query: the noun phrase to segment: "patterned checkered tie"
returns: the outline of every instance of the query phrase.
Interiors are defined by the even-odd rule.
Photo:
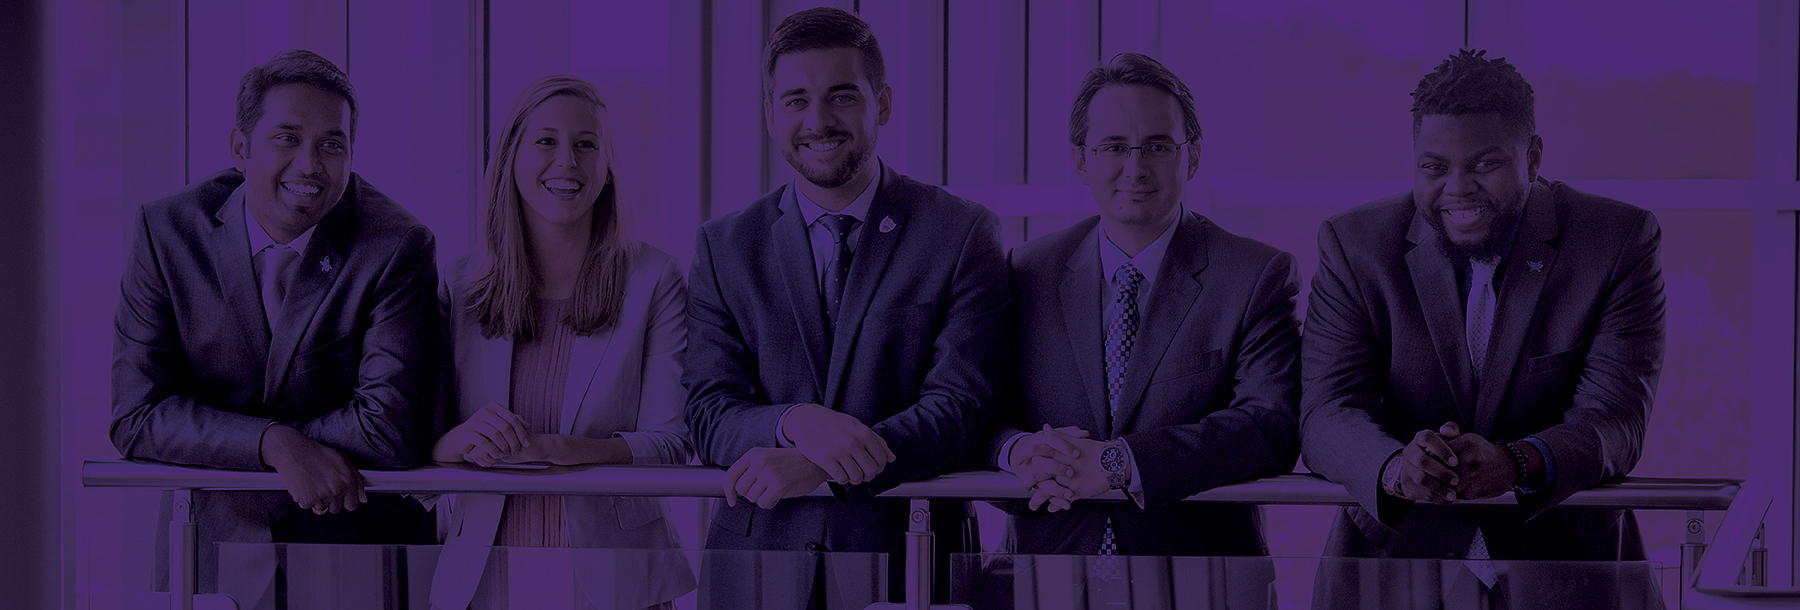
[[[845,214],[827,214],[820,219],[832,233],[834,245],[833,256],[826,266],[823,288],[823,295],[828,322],[835,324],[852,258],[847,239],[850,232],[859,221],[853,216]]]
[[[1113,276],[1118,288],[1108,316],[1106,344],[1106,361],[1109,414],[1115,421],[1119,415],[1123,382],[1139,323],[1138,290],[1145,276],[1132,264],[1128,261],[1119,267]],[[1097,568],[1103,578],[1116,578],[1122,576],[1120,567],[1115,559],[1107,561],[1104,557],[1118,554],[1111,522],[1109,517],[1103,536],[1099,553],[1103,557]],[[1110,434],[1111,422],[1107,427]]]
[[[1497,261],[1471,260],[1471,286],[1466,313],[1466,332],[1472,367],[1477,385],[1483,376],[1496,299],[1492,284]],[[1497,573],[1489,558],[1488,548],[1481,530],[1477,527],[1467,555],[1468,561],[1464,565],[1490,589],[1497,583]]]

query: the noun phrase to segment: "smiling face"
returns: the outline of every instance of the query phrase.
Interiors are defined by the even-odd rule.
[[[889,117],[891,89],[873,90],[863,71],[861,52],[851,46],[783,54],[777,58],[772,75],[772,97],[764,103],[769,134],[790,166],[809,183],[821,189],[855,188],[858,192],[873,177],[870,160],[876,145],[878,127],[887,123]]]
[[[322,220],[343,196],[349,179],[351,154],[349,105],[341,96],[310,84],[285,84],[271,88],[265,96],[262,117],[249,134],[234,128],[231,135],[231,150],[236,168],[245,174],[246,210],[279,243],[288,243]]]
[[[539,104],[526,118],[512,164],[512,177],[529,217],[555,225],[591,226],[595,204],[609,176],[609,161],[600,143],[598,114],[592,103],[571,95],[556,95]]]
[[[1412,193],[1416,208],[1442,235],[1446,249],[1454,256],[1490,258],[1500,255],[1504,234],[1520,217],[1541,160],[1542,140],[1538,135],[1522,136],[1497,113],[1457,115],[1426,115],[1421,118],[1415,142],[1415,182]]]
[[[1134,85],[1113,85],[1099,90],[1094,96],[1088,110],[1089,126],[1086,147],[1076,146],[1072,152],[1075,169],[1082,183],[1089,186],[1103,220],[1111,226],[1149,230],[1158,233],[1172,221],[1183,199],[1185,184],[1198,172],[1197,144],[1178,146],[1191,136],[1185,132],[1180,106],[1173,95],[1153,87]],[[1179,147],[1175,155],[1167,159],[1147,158],[1142,150],[1128,151],[1121,157],[1110,157],[1097,154],[1088,148],[1112,145],[1134,147],[1158,143]]]

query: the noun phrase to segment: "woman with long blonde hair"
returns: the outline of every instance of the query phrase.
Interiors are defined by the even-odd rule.
[[[494,146],[482,184],[484,248],[450,266],[443,295],[455,373],[446,394],[454,425],[432,448],[434,461],[490,467],[503,463],[537,463],[562,466],[597,464],[685,464],[692,454],[682,413],[686,394],[679,381],[685,344],[685,283],[673,257],[628,237],[626,194],[605,104],[594,84],[571,76],[549,76],[530,83],[515,102]],[[672,549],[680,547],[663,498],[459,494],[448,498],[450,528],[432,590],[432,605],[441,609],[505,608],[510,582],[522,582],[489,547],[570,547],[623,549]],[[579,608],[659,608],[695,587],[691,568],[679,551],[576,552],[570,593]],[[553,575],[550,570],[532,576],[533,587]]]

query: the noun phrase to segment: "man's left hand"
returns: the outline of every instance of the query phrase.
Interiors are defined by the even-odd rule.
[[[1090,439],[1071,438],[1070,441],[1080,453],[1081,459],[1075,461],[1072,467],[1075,475],[1071,476],[1058,475],[1055,479],[1056,483],[1070,491],[1072,495],[1070,501],[1077,501],[1094,497],[1110,489],[1105,472],[1100,465],[1100,458],[1104,445],[1101,441]],[[1053,505],[1052,512],[1056,512]]]

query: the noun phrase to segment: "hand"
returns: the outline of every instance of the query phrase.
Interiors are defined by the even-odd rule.
[[[1089,433],[1077,427],[1051,428],[1047,423],[1042,431],[1025,435],[1014,443],[1007,458],[1009,465],[1024,487],[1035,492],[1029,506],[1032,511],[1048,502],[1053,512],[1070,508],[1073,493],[1054,480],[1059,474],[1071,478],[1075,476],[1073,466],[1082,453],[1074,445],[1073,439],[1088,438]]]
[[[432,454],[435,461],[446,462],[467,461],[485,467],[490,467],[530,444],[531,434],[524,422],[504,406],[496,402],[490,402],[466,421],[447,432],[434,446]]]
[[[1075,501],[1091,498],[1107,491],[1111,488],[1104,470],[1099,463],[1104,443],[1096,440],[1071,438],[1070,441],[1083,457],[1075,462],[1072,467],[1073,474],[1056,478],[1055,482],[1071,492],[1070,500]]]
[[[1448,444],[1458,457],[1457,473],[1461,480],[1454,490],[1458,498],[1467,500],[1493,498],[1510,490],[1517,484],[1518,467],[1509,450],[1474,433],[1465,433],[1449,439]],[[1450,423],[1445,426],[1454,429],[1455,423]]]
[[[1415,501],[1436,504],[1448,504],[1458,500],[1456,488],[1461,481],[1454,468],[1460,463],[1457,453],[1450,448],[1449,441],[1460,434],[1454,422],[1448,422],[1437,431],[1420,430],[1403,450],[1396,466],[1399,470],[1398,477],[1388,489],[1389,494]]]
[[[354,510],[362,503],[367,503],[364,479],[343,454],[308,437],[291,427],[278,424],[266,429],[262,439],[260,452],[264,463],[276,470],[284,486],[298,505],[319,514]]]
[[[772,509],[780,500],[805,494],[815,490],[827,480],[827,473],[797,449],[760,447],[751,449],[729,468],[724,485],[725,500],[729,506],[734,506],[740,496],[764,509]]]
[[[526,438],[527,444],[521,449],[503,457],[500,461],[507,463],[526,463],[535,462],[568,465],[558,461],[560,453],[556,448],[563,435],[527,433]]]
[[[791,409],[783,419],[778,432],[794,443],[794,448],[824,471],[833,480],[846,484],[861,484],[873,479],[891,462],[897,459],[883,438],[854,416],[831,410],[816,404],[800,404]]]

